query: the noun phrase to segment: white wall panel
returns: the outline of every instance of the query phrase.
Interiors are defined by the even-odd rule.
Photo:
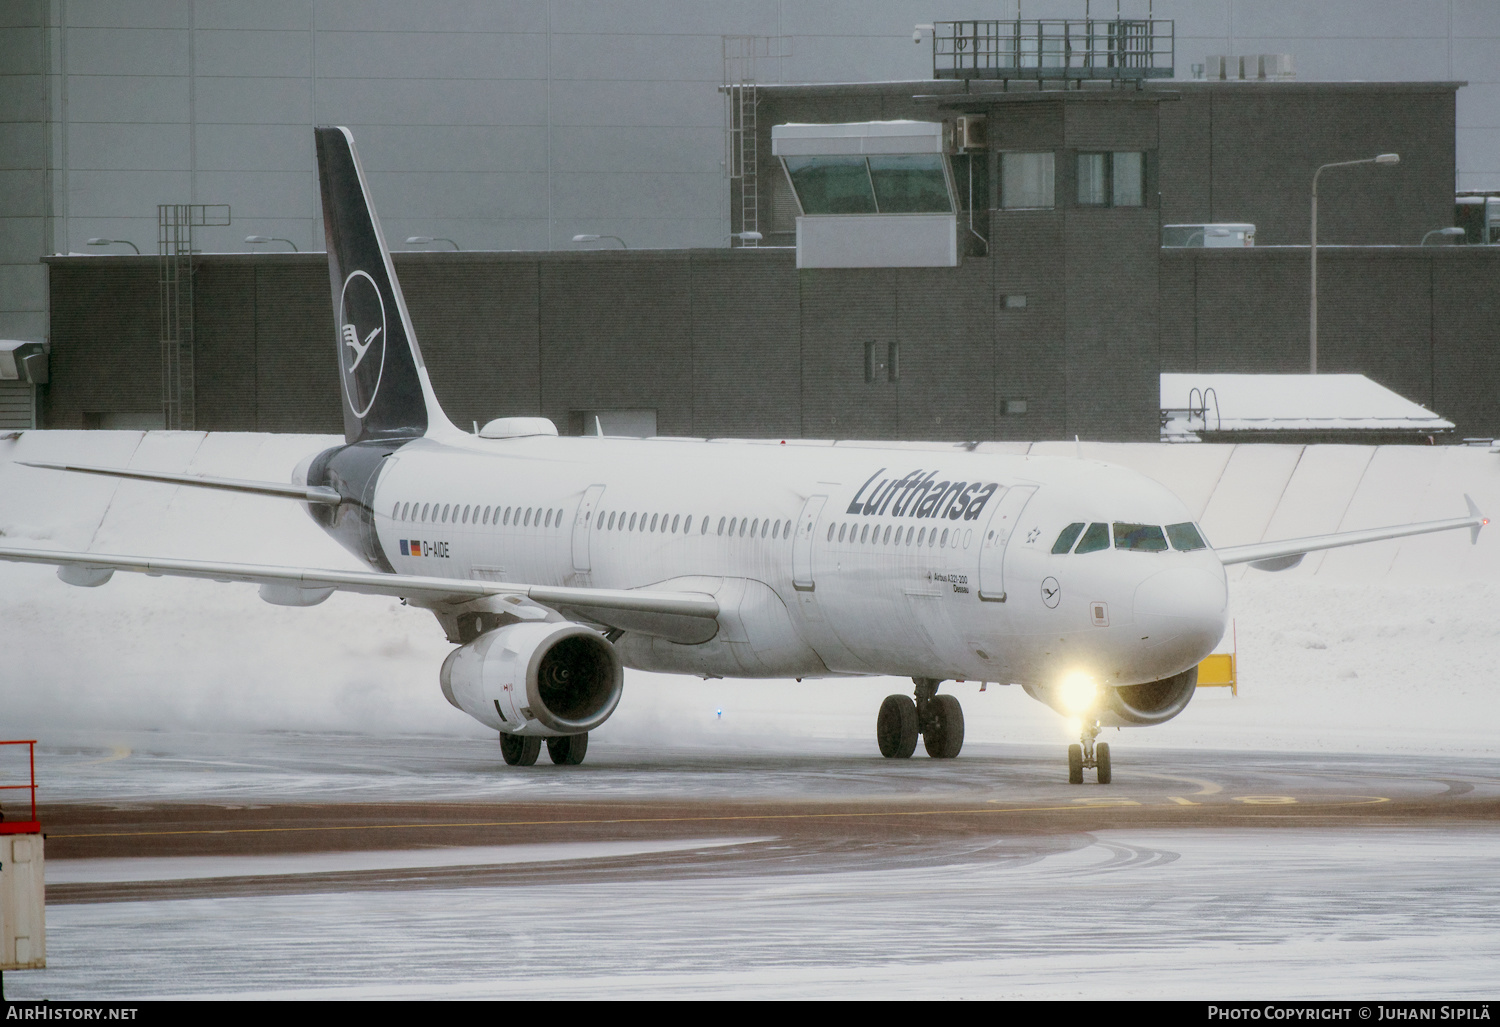
[[[462,79],[488,79],[546,78],[547,72],[546,34],[423,32],[319,32],[317,53],[318,73],[321,78]]]
[[[679,35],[665,36],[630,34],[612,35],[574,34],[552,37],[552,72],[554,77],[581,81],[642,80],[698,81],[713,90],[722,80],[722,43],[719,35]]]
[[[289,29],[309,30],[312,23],[313,0],[256,0],[252,3],[241,0],[197,0],[194,12],[194,26],[201,30],[241,29],[260,30]]]
[[[294,124],[312,129],[312,82],[306,78],[256,78],[200,77],[196,84],[195,106],[199,123]]]
[[[145,75],[141,76],[81,75],[69,76],[68,89],[69,118],[71,122],[105,122],[128,123],[159,122],[184,122],[188,121],[189,101],[188,79],[184,77]],[[200,116],[203,82],[199,80]]]
[[[46,125],[42,122],[11,122],[0,124],[0,169],[39,168],[46,164]]]
[[[196,130],[197,171],[300,171],[310,175],[314,166],[314,146],[311,129],[298,125],[199,124]]]
[[[1348,508],[1338,530],[1356,530],[1422,520],[1418,512],[1423,498],[1428,492],[1438,463],[1429,447],[1413,446],[1384,446],[1376,450],[1350,499]],[[1321,555],[1315,573],[1344,580],[1374,580],[1385,576],[1397,556],[1401,543],[1395,540],[1332,550]],[[1456,495],[1451,516],[1460,516],[1465,509]]]
[[[83,239],[99,233],[81,230],[80,219],[126,216],[155,218],[157,204],[190,202],[190,174],[185,168],[181,171],[103,170],[73,170],[69,176],[70,249],[83,250]],[[143,251],[149,248],[136,239]]]
[[[430,126],[355,124],[350,126],[366,169],[390,172],[545,172],[547,168],[547,131],[542,125],[504,126]]]
[[[24,217],[35,213],[39,201],[44,194],[44,172],[40,169],[12,169],[0,171],[0,217]]]
[[[743,34],[776,35],[778,12],[807,5],[807,0],[788,5],[774,0],[614,0],[602,4],[594,0],[554,0],[551,6],[552,32],[557,33],[588,33],[617,35],[640,34],[680,35],[689,34]]]
[[[189,66],[188,51],[188,33],[182,30],[117,28],[70,28],[67,41],[69,71],[74,74],[133,75],[187,75]]]
[[[602,171],[595,173],[555,173],[553,177],[553,214],[560,218],[597,217],[651,218],[702,217],[714,216],[723,206],[724,180],[716,174],[643,173],[634,174]]]
[[[546,98],[545,82],[534,80],[490,80],[320,79],[318,85],[318,116],[333,123],[358,123],[466,125],[545,124]]]
[[[634,128],[579,126],[553,129],[552,138],[552,165],[557,172],[609,172],[620,173],[643,172],[696,172],[719,175],[721,170],[723,131],[715,127],[677,128],[640,127]]]
[[[319,29],[336,30],[403,32],[542,32],[546,30],[548,0],[367,0],[316,0]]]
[[[722,128],[725,102],[715,85],[658,81],[615,82],[603,87],[597,82],[562,80],[552,82],[550,98],[552,126],[577,125],[621,126],[707,126]]]
[[[69,126],[68,139],[70,164],[74,170],[186,170],[189,166],[189,126],[185,124],[75,123]]]
[[[521,173],[398,173],[370,171],[369,187],[378,211],[388,211],[403,218],[479,218],[483,219],[544,218],[548,215],[546,175]]]
[[[197,176],[196,202],[231,205],[233,218],[237,221],[248,218],[273,217],[290,212],[311,212],[314,186],[312,175],[305,172],[265,172],[261,171],[201,172]]]
[[[306,25],[297,30],[206,30],[194,32],[195,66],[199,76],[295,77],[305,77],[311,74],[311,33]]]
[[[188,28],[189,0],[69,0],[67,7],[68,23],[72,26],[106,28]]]

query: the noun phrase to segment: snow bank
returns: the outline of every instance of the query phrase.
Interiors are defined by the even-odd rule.
[[[336,731],[481,736],[488,732],[441,700],[436,672],[449,647],[431,616],[382,598],[339,594],[311,610],[274,607],[259,601],[254,587],[120,574],[104,588],[82,589],[62,585],[51,568],[0,563],[0,737],[41,736],[76,730]],[[1488,753],[1495,659],[1500,656],[1500,541],[1492,528],[1472,548],[1464,532],[1372,544],[1310,557],[1297,569],[1272,575],[1233,567],[1231,591],[1241,654],[1241,693],[1204,689],[1186,714],[1160,728],[1123,734],[1129,745]],[[0,444],[0,532],[6,544],[344,568],[357,567],[294,503],[24,468],[16,460],[63,460],[285,481],[300,458],[339,442],[337,437],[187,432],[31,432]],[[1030,450],[1105,460],[1138,469],[1174,489],[1221,546],[1461,514],[1465,491],[1488,513],[1500,512],[1500,456],[1465,447],[1241,446],[1047,443]],[[910,689],[905,681],[713,682],[631,672],[621,710],[597,735],[599,741],[806,748],[814,738],[869,738],[880,696]],[[1014,689],[948,685],[964,699],[970,739],[977,741],[1063,741],[1061,720]]]

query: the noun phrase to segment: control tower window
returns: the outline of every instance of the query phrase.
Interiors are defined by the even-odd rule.
[[[935,154],[869,156],[868,162],[879,213],[950,213],[952,208],[940,155]]]
[[[1001,153],[1000,174],[1001,209],[1013,210],[1026,209],[1049,209],[1054,207],[1054,154],[1050,152],[1030,153],[1008,153]]]
[[[877,212],[870,172],[864,156],[790,156],[785,158],[785,163],[804,213],[808,215],[837,214],[872,214]]]

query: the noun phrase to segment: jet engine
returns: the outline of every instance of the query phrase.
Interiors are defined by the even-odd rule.
[[[1069,682],[1061,682],[1052,687],[1024,686],[1028,694],[1066,716],[1098,721],[1101,726],[1150,726],[1164,723],[1179,714],[1190,702],[1196,690],[1198,669],[1196,665],[1181,673],[1167,678],[1134,685],[1094,687],[1091,683],[1084,692],[1070,691]]]
[[[442,693],[452,705],[490,727],[508,734],[544,736],[578,735],[599,727],[615,710],[623,689],[623,666],[614,646],[597,632],[571,621],[513,623],[490,631],[449,654],[440,671]]]
[[[1100,723],[1109,726],[1150,726],[1166,722],[1180,713],[1189,703],[1196,691],[1198,669],[1196,665],[1181,673],[1167,678],[1135,685],[1103,688],[1099,715]]]

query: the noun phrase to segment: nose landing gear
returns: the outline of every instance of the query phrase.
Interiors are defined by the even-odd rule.
[[[941,759],[956,758],[961,750],[964,738],[964,723],[962,707],[956,696],[936,694],[942,680],[929,678],[914,678],[915,699],[902,695],[888,696],[882,704],[877,720],[877,739],[882,755],[888,758],[909,758],[915,751],[919,734],[929,757]]]
[[[1094,743],[1101,726],[1096,719],[1082,729],[1081,742],[1068,746],[1069,784],[1083,784],[1085,769],[1095,769],[1098,783],[1109,784],[1112,780],[1112,771],[1110,747],[1106,742]]]

